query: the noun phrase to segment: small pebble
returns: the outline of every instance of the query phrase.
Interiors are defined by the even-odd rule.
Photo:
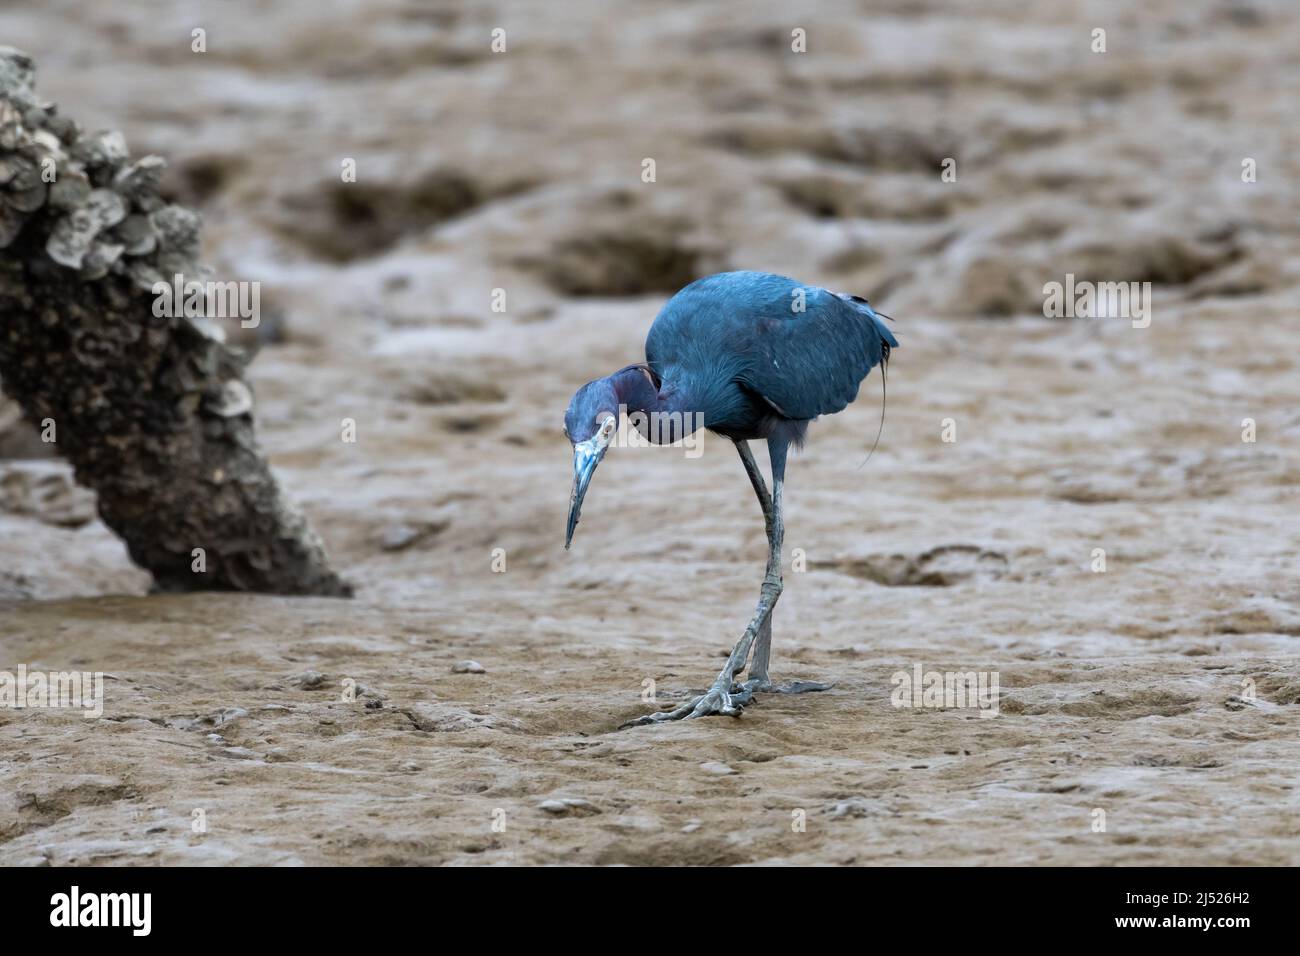
[[[385,551],[398,551],[408,547],[420,538],[421,534],[420,529],[404,524],[390,526],[383,531],[380,537],[380,548]]]
[[[539,804],[539,809],[557,816],[572,813],[579,815],[593,815],[601,813],[600,809],[588,801],[580,798],[563,798],[546,800]]]
[[[859,797],[853,797],[838,803],[830,810],[830,816],[837,818],[862,818],[871,815],[872,805],[866,799]]]
[[[451,669],[451,673],[470,673],[477,674],[486,673],[486,669],[479,663],[473,660],[465,660],[454,664]]]
[[[721,776],[734,774],[737,772],[727,764],[715,761],[701,763],[700,768],[707,773]]]

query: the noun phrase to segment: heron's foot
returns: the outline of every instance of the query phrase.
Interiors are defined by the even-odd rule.
[[[752,694],[743,690],[739,693],[733,693],[731,689],[734,686],[729,675],[724,680],[722,675],[705,694],[690,700],[674,710],[649,714],[623,724],[620,728],[696,718],[713,715],[739,716],[743,707],[752,699]]]
[[[810,681],[792,681],[786,684],[775,685],[766,677],[752,677],[741,684],[734,684],[732,690],[733,699],[743,698],[743,703],[748,703],[756,693],[772,693],[795,694],[830,690],[834,685]]]

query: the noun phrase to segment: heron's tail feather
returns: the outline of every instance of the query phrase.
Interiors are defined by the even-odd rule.
[[[877,434],[869,452],[859,468],[863,467],[870,460],[878,446],[882,436],[887,404],[887,374],[889,361],[893,349],[899,347],[897,339],[880,318],[885,318],[894,321],[891,317],[878,313],[863,300],[860,307],[871,317],[873,329],[877,336],[878,356],[872,366],[879,366],[882,385],[882,405]]]
[[[891,349],[899,347],[897,339],[889,328],[881,319],[886,318],[893,322],[893,318],[876,312],[868,307],[869,312],[876,332],[883,344],[881,361],[887,361]]]
[[[896,337],[882,319],[894,321],[892,317],[876,311],[864,297],[853,295],[841,295],[842,299],[850,304],[859,314],[867,317],[870,321],[870,327],[878,341],[884,345],[879,350],[878,357],[873,358],[871,368],[887,359],[890,349],[900,347]]]
[[[882,346],[882,352],[880,363],[882,390],[882,405],[877,434],[869,453],[859,467],[864,467],[874,454],[883,433],[883,428],[887,403],[887,372],[891,346],[885,342]]]

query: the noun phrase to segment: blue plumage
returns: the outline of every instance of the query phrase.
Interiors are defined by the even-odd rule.
[[[581,386],[565,411],[565,432],[574,450],[574,473],[565,546],[570,546],[593,474],[614,440],[620,409],[654,442],[674,442],[702,426],[733,440],[763,512],[769,547],[768,565],[755,614],[709,691],[672,710],[647,715],[632,723],[654,723],[717,714],[737,714],[758,692],[783,691],[795,693],[828,689],[829,685],[801,680],[779,688],[768,679],[772,611],[782,590],[783,490],[788,448],[802,442],[810,420],[840,411],[856,398],[861,383],[876,365],[886,361],[898,343],[865,299],[798,283],[786,277],[757,272],[731,272],[704,277],[681,290],[661,309],[647,337],[645,365],[632,365]],[[767,441],[773,483],[768,488],[747,443],[759,438]],[[736,676],[748,667],[749,678],[740,684]]]
[[[685,390],[710,429],[738,438],[768,437],[777,420],[803,422],[842,410],[856,398],[861,381],[899,344],[865,299],[838,294],[775,274],[743,271],[710,275],[683,288],[660,310],[646,341],[646,360],[662,382]]]

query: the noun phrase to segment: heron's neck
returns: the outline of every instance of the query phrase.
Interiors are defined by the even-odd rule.
[[[628,412],[666,412],[682,410],[679,404],[685,397],[673,389],[665,389],[661,392],[654,384],[647,373],[639,366],[631,366],[613,374],[610,379],[620,403],[625,406]]]
[[[628,414],[641,413],[645,416],[649,432],[638,423],[636,427],[656,443],[670,443],[694,432],[703,425],[698,408],[687,389],[666,383],[658,389],[643,368],[632,366],[612,375],[610,379],[620,403],[625,406]]]

